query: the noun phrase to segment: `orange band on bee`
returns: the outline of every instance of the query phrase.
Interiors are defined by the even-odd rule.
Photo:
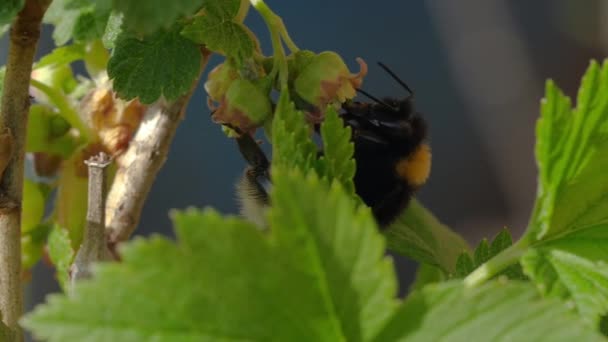
[[[429,144],[420,144],[417,149],[406,158],[399,161],[396,166],[396,171],[399,177],[408,182],[408,184],[415,186],[420,186],[425,183],[430,173],[431,165],[431,152]]]

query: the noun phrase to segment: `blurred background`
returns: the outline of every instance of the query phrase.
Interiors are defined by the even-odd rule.
[[[390,67],[415,90],[417,107],[430,124],[433,165],[430,181],[417,196],[439,219],[466,237],[474,245],[483,237],[492,237],[505,225],[517,238],[525,228],[536,191],[536,168],[534,160],[534,132],[545,80],[551,77],[569,96],[574,96],[581,76],[592,58],[602,59],[608,54],[608,2],[600,0],[573,1],[569,0],[507,1],[464,0],[388,1],[374,4],[363,0],[315,0],[304,2],[267,0],[268,5],[283,18],[292,37],[300,48],[316,51],[333,50],[339,53],[353,70],[359,70],[354,59],[361,56],[371,67],[362,88],[377,96],[403,97],[405,92],[374,63],[380,60]],[[233,188],[245,165],[235,146],[210,119],[202,81],[188,108],[185,120],[179,128],[166,164],[160,173],[145,206],[137,234],[146,235],[152,233],[173,234],[167,212],[172,208],[212,206],[227,214],[238,213]],[[28,290],[28,309],[42,301],[46,293],[59,290],[47,265],[38,264]],[[270,53],[270,44],[265,26],[258,14],[252,9],[246,21],[260,39],[264,51]],[[395,256],[403,287],[407,287],[415,270],[415,263]],[[38,53],[43,56],[53,48],[50,27],[45,27]],[[0,66],[6,62],[7,35],[0,39]],[[213,58],[210,67],[220,62],[222,58]]]

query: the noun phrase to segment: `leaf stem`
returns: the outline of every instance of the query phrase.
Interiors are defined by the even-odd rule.
[[[3,132],[3,145],[9,144],[10,148],[4,156],[8,162],[0,180],[0,310],[4,324],[9,328],[9,341],[23,341],[23,334],[18,322],[23,311],[23,296],[21,275],[21,211],[23,191],[24,165],[27,118],[30,104],[29,85],[35,53],[40,34],[42,19],[51,0],[27,0],[18,14],[11,28],[7,63],[0,112],[0,132]]]
[[[35,79],[31,79],[31,85],[44,93],[57,108],[65,119],[70,123],[70,125],[78,130],[84,141],[88,142],[92,141],[93,134],[91,129],[83,122],[78,113],[69,102],[66,96],[59,91]]]
[[[465,286],[474,287],[479,286],[509,266],[516,263],[526,250],[529,245],[528,239],[520,239],[519,241],[507,248],[477,268],[464,279]]]
[[[286,32],[285,27],[280,17],[273,12],[264,2],[263,0],[250,0],[255,9],[258,11],[264,20],[270,32],[274,55],[274,65],[270,75],[274,76],[278,69],[279,76],[279,82],[281,90],[287,90],[288,86],[288,66],[286,56],[281,38],[282,34],[284,39],[287,37],[286,42],[297,50],[297,48]]]

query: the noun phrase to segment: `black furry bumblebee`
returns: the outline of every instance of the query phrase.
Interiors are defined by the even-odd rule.
[[[412,90],[387,67],[381,63],[377,63],[410,94],[403,99],[383,98],[379,99],[359,89],[360,93],[371,99],[371,103],[350,101],[343,104],[340,115],[345,124],[352,128],[356,169],[354,180],[356,192],[371,209],[379,225],[385,227],[394,221],[405,209],[416,190],[424,184],[430,172],[431,162],[431,154],[427,139],[427,126],[424,120],[414,107]],[[259,146],[250,135],[246,134],[237,139],[240,151],[249,164],[240,182],[237,187],[242,206],[242,214],[260,225],[264,222],[263,208],[268,204],[268,190],[270,183],[269,169],[270,163]]]

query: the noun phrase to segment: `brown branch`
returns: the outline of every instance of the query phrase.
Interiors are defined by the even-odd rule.
[[[0,182],[0,309],[3,321],[11,331],[11,340],[19,341],[23,339],[22,332],[17,323],[23,310],[21,275],[20,221],[22,196],[26,129],[30,102],[29,95],[29,82],[36,49],[39,38],[42,18],[51,1],[47,0],[27,0],[11,27],[9,48],[0,113],[0,130],[3,134],[3,143],[11,145],[6,155],[6,147],[2,148],[4,157],[10,156]]]
[[[81,245],[70,269],[70,278],[72,286],[78,280],[91,277],[91,264],[101,261],[111,260],[111,255],[106,241],[105,230],[105,207],[107,174],[107,168],[110,164],[111,160],[109,156],[103,152],[84,161],[88,167],[88,193],[87,222],[82,245]]]
[[[137,226],[145,200],[159,171],[166,160],[170,145],[184,112],[198,82],[198,78],[193,84],[189,92],[171,103],[162,103],[162,101],[148,108],[136,133],[130,143],[128,150],[117,159],[118,169],[107,199],[106,208],[106,214],[108,225],[106,231],[109,235],[109,241],[112,251],[117,243],[127,240]],[[200,72],[202,73],[208,61],[210,54],[207,50],[202,50],[202,56]]]

